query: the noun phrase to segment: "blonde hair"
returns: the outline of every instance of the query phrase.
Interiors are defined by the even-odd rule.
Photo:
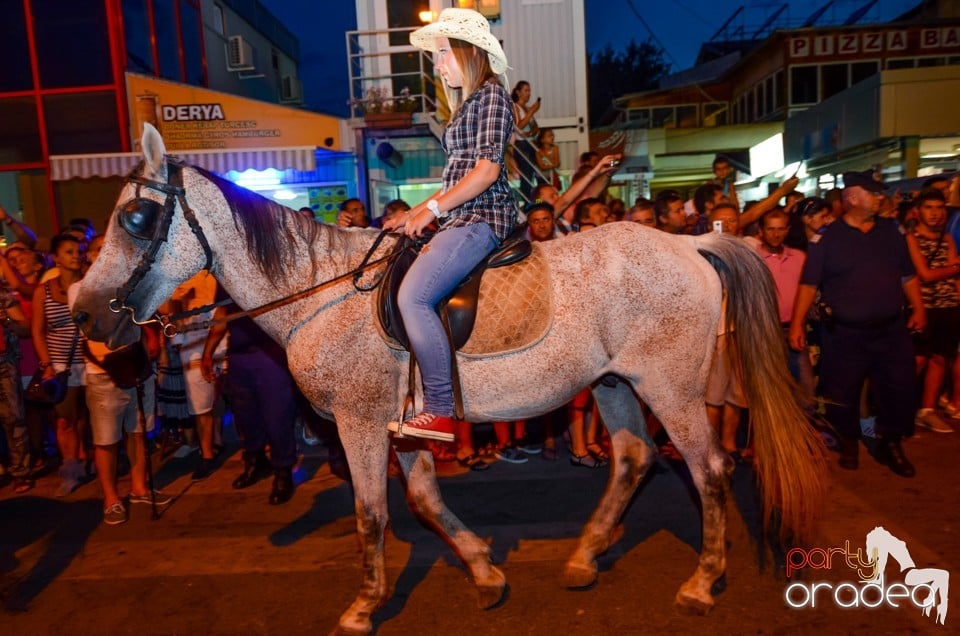
[[[443,85],[451,113],[451,118],[455,115],[460,106],[466,98],[488,81],[492,80],[502,84],[499,77],[493,71],[486,51],[466,41],[453,38],[449,38],[451,52],[460,70],[463,80],[462,88],[455,88],[448,86],[444,80]]]

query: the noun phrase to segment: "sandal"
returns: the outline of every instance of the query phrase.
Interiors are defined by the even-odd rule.
[[[610,457],[600,444],[595,442],[587,445],[587,450],[589,455],[602,462],[607,464],[610,460]]]
[[[555,448],[544,448],[542,455],[543,459],[550,461],[555,461],[559,459],[559,451]]]
[[[456,462],[461,466],[477,472],[489,469],[490,465],[484,461],[476,452],[466,457],[456,457]]]
[[[580,467],[591,468],[599,468],[607,465],[607,462],[599,459],[588,453],[589,454],[582,455],[571,454],[570,461],[571,465]]]
[[[28,477],[19,477],[14,479],[13,488],[15,494],[22,494],[28,492],[36,485],[33,479]]]
[[[452,444],[446,443],[430,442],[429,447],[434,459],[436,462],[447,463],[455,461],[457,459],[455,450]]]

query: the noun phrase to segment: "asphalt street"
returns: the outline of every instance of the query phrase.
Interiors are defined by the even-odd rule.
[[[475,590],[450,550],[412,516],[405,504],[401,482],[390,480],[391,524],[385,547],[393,597],[374,617],[378,634],[613,634],[950,633],[960,617],[949,613],[943,628],[912,606],[841,609],[827,591],[818,597],[816,608],[788,608],[783,563],[762,541],[751,467],[738,465],[729,504],[728,567],[714,610],[706,617],[682,615],[672,604],[676,590],[695,568],[700,538],[699,513],[683,466],[663,460],[644,483],[624,518],[625,535],[600,561],[601,577],[593,588],[583,591],[564,590],[558,578],[581,528],[605,486],[606,471],[571,467],[565,454],[557,463],[534,457],[522,466],[497,462],[485,473],[471,473],[443,464],[441,487],[448,505],[479,535],[488,539],[510,585],[502,605],[487,611],[477,609]],[[102,525],[98,488],[94,481],[63,500],[52,498],[56,480],[46,479],[27,495],[15,496],[9,487],[0,492],[0,634],[263,634],[328,633],[357,593],[361,575],[350,485],[331,474],[322,448],[308,450],[297,472],[300,482],[294,499],[282,507],[268,507],[269,480],[239,492],[230,485],[242,465],[234,443],[215,474],[204,482],[189,482],[195,456],[165,462],[158,480],[177,499],[154,521],[148,506],[134,505],[129,523],[119,526]],[[830,486],[819,542],[814,547],[863,547],[866,533],[881,525],[905,543],[918,568],[940,568],[960,576],[958,528],[960,433],[948,435],[921,432],[904,446],[919,469],[915,480],[899,479],[864,453],[858,472],[840,471],[831,455]],[[831,569],[811,567],[813,557],[800,568],[800,584],[857,582],[857,576],[837,558]],[[889,582],[900,577],[893,562],[886,569]]]

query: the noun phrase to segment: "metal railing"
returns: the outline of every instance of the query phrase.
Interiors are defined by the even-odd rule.
[[[404,101],[401,111],[423,113],[421,123],[427,123],[435,136],[441,137],[443,129],[440,123],[449,119],[449,108],[440,82],[434,75],[431,54],[410,45],[391,44],[391,38],[399,34],[404,42],[409,41],[409,34],[417,27],[406,27],[369,31],[347,31],[346,36],[350,93],[349,103],[351,118],[361,119],[366,113],[396,110],[398,101]],[[536,163],[535,154],[528,156],[511,140],[510,151],[520,175],[521,184],[517,191],[522,204],[530,201],[526,193],[538,183],[550,181]],[[413,69],[394,72],[396,56],[406,57],[396,65]],[[530,138],[529,143],[535,147],[535,141]]]
[[[365,113],[395,110],[419,113],[436,113],[439,93],[434,79],[432,60],[429,54],[409,45],[390,44],[391,37],[401,33],[408,42],[408,35],[415,27],[407,27],[371,31],[348,31],[346,35],[350,96],[349,104],[352,118],[362,117]],[[394,66],[400,66],[412,70],[394,71]]]

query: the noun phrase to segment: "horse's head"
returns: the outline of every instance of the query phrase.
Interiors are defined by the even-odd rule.
[[[161,303],[168,299],[177,286],[205,267],[211,267],[210,249],[186,199],[201,203],[208,195],[206,185],[194,170],[185,171],[181,165],[167,162],[163,140],[155,128],[145,123],[141,144],[145,160],[127,178],[107,227],[104,243],[99,256],[83,280],[73,309],[75,321],[89,338],[117,347],[135,341],[139,336],[138,322],[150,320]],[[186,190],[188,185],[192,189],[188,198]]]

